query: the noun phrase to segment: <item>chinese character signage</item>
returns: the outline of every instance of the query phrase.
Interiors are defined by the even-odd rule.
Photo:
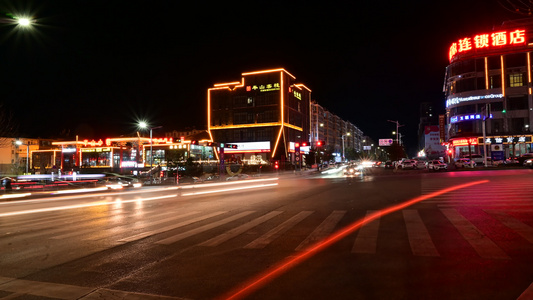
[[[472,37],[467,37],[460,39],[456,42],[452,43],[449,50],[449,60],[451,61],[459,54],[466,54],[473,51],[502,49],[500,48],[504,47],[521,46],[526,44],[526,31],[522,29],[516,29],[518,30],[501,31],[484,34],[479,34]]]
[[[486,137],[485,142],[487,144],[502,144],[531,143],[532,141],[532,136],[502,136],[498,137]],[[484,143],[483,142],[483,138],[481,137],[479,138],[478,139],[480,144]]]
[[[280,90],[280,84],[278,83],[270,83],[268,84],[263,84],[248,86],[246,87],[246,91],[255,91],[264,92],[275,91]]]

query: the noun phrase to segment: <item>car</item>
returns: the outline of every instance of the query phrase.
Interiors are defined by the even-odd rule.
[[[362,166],[353,165],[349,165],[344,169],[343,174],[347,176],[361,175],[362,173]]]
[[[459,168],[472,167],[470,159],[466,158],[459,158],[461,159],[457,159],[454,164],[456,168]]]
[[[484,163],[484,157],[482,155],[478,154],[474,154],[470,155],[466,155],[461,158],[465,158],[473,160],[476,165],[482,166]]]
[[[528,167],[533,168],[533,158],[531,158],[526,160],[525,160],[523,164],[524,167]]]
[[[428,162],[427,168],[430,170],[436,170],[434,171],[441,170],[447,170],[447,164],[439,160],[432,160]]]
[[[105,182],[105,186],[109,189],[114,189],[133,188],[137,188],[142,187],[142,183],[140,182],[135,178],[125,177],[121,177],[117,176],[115,177],[110,177],[106,178]]]
[[[394,165],[392,161],[389,160],[385,162],[384,167],[387,169],[393,169],[394,167]]]
[[[426,167],[427,162],[424,160],[420,160],[416,159],[418,160],[414,160],[416,164],[415,168],[418,169],[422,169]]]
[[[404,160],[400,163],[399,167],[403,169],[415,169],[417,168],[417,164],[415,160],[411,160],[408,159]]]
[[[520,164],[524,164],[525,161],[529,159],[533,159],[533,153],[526,153],[522,155],[518,158],[518,163]]]

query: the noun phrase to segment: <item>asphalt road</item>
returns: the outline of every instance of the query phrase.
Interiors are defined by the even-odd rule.
[[[232,182],[228,185],[197,185],[193,188],[143,188],[139,190],[51,196],[40,199],[23,199],[0,202],[0,298],[13,299],[360,299],[512,299],[533,297],[533,170],[518,170],[385,174],[380,176],[344,177],[339,173],[315,175],[287,175],[263,181]]]

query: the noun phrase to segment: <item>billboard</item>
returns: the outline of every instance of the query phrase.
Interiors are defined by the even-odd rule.
[[[425,126],[424,136],[425,144],[424,150],[426,154],[426,157],[430,158],[444,157],[445,155],[446,148],[441,144],[440,139],[440,133],[439,126]]]
[[[392,145],[393,141],[393,139],[379,139],[379,146],[388,146]]]

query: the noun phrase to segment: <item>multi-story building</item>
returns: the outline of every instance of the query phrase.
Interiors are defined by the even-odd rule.
[[[488,155],[491,150],[505,149],[500,155],[507,157],[533,151],[532,146],[533,107],[532,98],[532,68],[531,53],[533,49],[533,22],[529,19],[506,22],[491,31],[464,36],[451,44],[449,52],[450,63],[446,70],[445,84],[447,131],[448,140],[453,157],[460,157],[467,154],[484,154],[486,147]]]
[[[295,77],[283,68],[243,73],[240,81],[216,84],[208,89],[207,108],[208,132],[214,142],[238,145],[236,149],[227,149],[225,153],[248,163],[264,163],[274,160],[287,160],[292,159],[290,153],[294,151],[294,143],[309,141],[310,129],[310,108],[311,90],[304,85],[297,82]]]
[[[338,157],[342,156],[343,145],[344,143],[344,149],[352,149],[361,154],[363,150],[363,142],[364,138],[363,133],[357,126],[350,122],[343,120],[338,116],[330,112],[315,101],[312,101],[311,105],[312,109],[311,122],[311,133],[310,142],[312,146],[318,141],[323,141],[327,145],[332,146]]]
[[[33,151],[50,149],[52,146],[52,140],[48,139],[19,138],[17,139],[14,138],[0,137],[0,174],[11,174],[13,175],[31,171],[33,167],[34,161],[32,154]]]

